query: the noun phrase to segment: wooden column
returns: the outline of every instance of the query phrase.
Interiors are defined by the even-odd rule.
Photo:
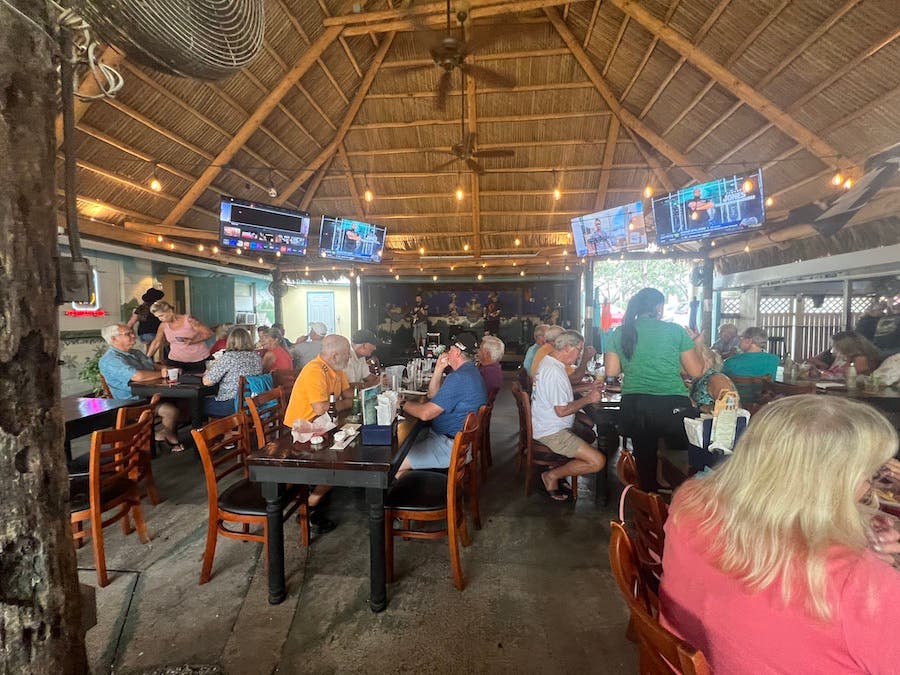
[[[48,3],[38,0],[16,0],[15,11],[0,9],[0,88],[3,112],[0,124],[0,154],[4,178],[0,183],[0,305],[3,309],[0,321],[0,500],[3,522],[0,538],[0,670],[5,673],[38,673],[79,674],[88,672],[81,617],[75,553],[69,516],[68,475],[63,447],[64,431],[60,412],[59,343],[58,309],[55,305],[57,258],[54,119],[57,106],[57,81],[53,60],[53,44],[41,28],[52,26]]]
[[[583,321],[583,333],[585,341],[585,345],[593,344],[593,315],[595,310],[594,303],[594,290],[593,286],[594,272],[594,262],[593,258],[589,258],[587,263],[584,268],[583,275],[584,308]]]
[[[702,295],[699,328],[701,330],[706,330],[706,335],[705,341],[708,346],[715,340],[715,329],[712,324],[713,312],[713,282],[714,266],[712,261],[708,258],[704,258],[703,262],[702,289]]]
[[[351,334],[360,327],[359,298],[359,292],[361,276],[358,272],[354,271],[350,279],[350,319],[348,333]]]
[[[280,267],[276,266],[272,273],[273,280],[272,285],[272,292],[274,304],[274,323],[278,324],[284,327],[283,314],[283,279]]]

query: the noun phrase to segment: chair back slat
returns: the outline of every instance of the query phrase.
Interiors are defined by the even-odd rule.
[[[237,413],[212,421],[203,428],[193,430],[192,434],[200,455],[206,477],[209,495],[217,495],[217,483],[232,473],[242,472],[246,478],[248,474],[245,459],[249,452],[249,440],[246,417],[243,413]]]
[[[610,550],[610,562],[614,577],[630,609],[632,626],[636,634],[639,647],[641,673],[681,673],[685,675],[707,675],[711,672],[708,663],[702,652],[695,649],[662,626],[648,608],[647,590],[641,577],[632,541],[620,523],[612,522],[611,527]]]
[[[662,574],[662,558],[665,541],[664,525],[668,516],[668,507],[658,494],[646,492],[633,485],[625,495],[625,508],[630,517],[629,524],[634,535],[632,541],[639,566],[639,570],[646,584],[654,593],[658,593],[659,585]]]
[[[94,432],[91,439],[89,479],[92,494],[99,504],[100,493],[108,485],[118,480],[129,478],[130,474],[139,471],[142,451],[148,444],[148,440],[152,433],[152,415],[146,410],[136,423],[120,429],[108,429]]]
[[[448,498],[448,505],[454,503],[456,499],[461,499],[465,491],[464,483],[466,476],[466,467],[467,461],[471,457],[474,463],[474,454],[477,449],[478,422],[475,414],[470,412],[467,416],[462,429],[456,434],[452,448],[447,482]],[[473,481],[477,478],[472,476]]]
[[[516,399],[519,413],[520,430],[524,431],[524,440],[529,447],[533,439],[533,431],[532,426],[530,397],[522,388],[514,384],[513,387],[513,393]]]
[[[284,392],[285,396],[289,396],[293,388],[295,382],[301,370],[285,369],[277,369],[272,371],[273,386],[281,388]]]
[[[766,381],[771,382],[771,375],[766,375],[758,377],[728,376],[732,381],[739,396],[742,407],[746,408],[751,405],[759,403],[763,390],[763,386]]]
[[[279,386],[268,391],[248,399],[247,402],[256,435],[257,446],[261,448],[268,443],[280,438],[281,434],[287,432],[288,428],[283,425],[284,413],[284,392]]]
[[[99,374],[100,390],[102,395],[99,397],[107,399],[113,399],[114,397],[108,384],[105,378],[102,374]]]
[[[616,468],[618,477],[621,483],[626,486],[630,485],[635,486],[639,485],[639,477],[634,456],[632,453],[623,447],[620,453]]]

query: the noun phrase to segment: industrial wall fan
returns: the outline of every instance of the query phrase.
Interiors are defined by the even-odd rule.
[[[494,41],[504,33],[502,26],[494,30],[475,33],[471,31],[467,41],[462,28],[468,17],[468,10],[465,2],[457,8],[456,17],[461,27],[456,30],[462,37],[455,37],[451,22],[451,1],[447,0],[446,7],[446,31],[435,31],[427,27],[418,16],[411,14],[410,18],[416,27],[416,39],[428,49],[434,63],[413,67],[406,71],[429,68],[436,65],[443,69],[436,91],[435,107],[441,111],[445,108],[448,95],[452,85],[452,73],[456,69],[486,84],[503,88],[512,88],[517,84],[515,79],[486,67],[466,62],[465,58]]]
[[[123,51],[131,58],[147,66],[172,75],[210,80],[222,79],[247,66],[261,50],[264,30],[264,0],[71,0],[71,5],[105,41]]]

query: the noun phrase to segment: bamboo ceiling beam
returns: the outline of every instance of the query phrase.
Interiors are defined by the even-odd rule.
[[[294,12],[287,5],[284,0],[276,0],[278,5],[293,27],[295,31],[308,46],[312,43],[308,35],[296,17]],[[341,44],[343,49],[356,73],[361,78],[363,74],[345,39],[340,35],[338,39]],[[326,75],[335,87],[340,91],[340,88],[321,57],[316,61],[322,68]],[[320,6],[327,17],[331,16],[327,8],[320,3]],[[350,102],[345,99],[345,102]]]
[[[675,189],[674,183],[670,179],[668,175],[660,162],[652,153],[644,147],[644,143],[631,129],[626,126],[625,130],[640,153],[649,166],[656,178],[665,189],[670,192]]]
[[[710,179],[709,175],[698,167],[694,167],[689,159],[619,103],[610,87],[584,50],[575,38],[568,26],[564,23],[556,10],[552,8],[545,8],[544,11],[559,34],[609,107],[620,119],[620,121],[647,140],[671,161],[680,166],[695,179],[702,182]]]
[[[558,91],[581,89],[594,89],[594,84],[589,81],[576,81],[530,85],[519,85],[509,88],[496,88],[484,87],[479,89],[479,95]],[[368,100],[388,100],[399,99],[434,98],[434,90],[426,91],[391,93],[373,93],[368,96]],[[448,99],[461,94],[452,91],[448,94]]]
[[[316,170],[332,155],[336,153],[339,146],[343,141],[360,108],[377,73],[394,39],[394,33],[389,33],[384,36],[362,81],[333,139],[286,188],[285,187],[275,204],[280,204],[285,202],[289,196],[311,177]],[[333,30],[332,26],[325,30]]]
[[[582,45],[586,50],[592,36],[602,2],[602,0],[594,0],[591,16],[586,29],[584,38],[582,42]]]
[[[539,121],[563,119],[585,119],[607,117],[611,115],[610,110],[600,111],[591,110],[582,112],[545,113],[517,115],[479,117],[479,123],[483,124],[494,123],[511,123],[531,121]],[[429,126],[449,126],[458,125],[459,120],[447,119],[425,119],[394,122],[381,122],[357,124],[351,125],[350,131],[360,131],[382,129],[403,128]]]
[[[611,66],[612,61],[620,46],[629,23],[630,18],[626,15],[620,25],[615,38],[604,63],[601,74],[605,78]],[[587,48],[585,44],[585,49]]]
[[[623,90],[619,97],[619,102],[624,102],[628,95],[643,72],[659,41],[658,36],[653,36],[651,42],[645,50],[644,54],[627,85]],[[663,20],[665,24],[668,24],[680,3],[682,0],[674,0],[669,6]]]
[[[179,220],[204,192],[227,163],[232,159],[293,86],[308,70],[325,49],[334,42],[340,32],[340,28],[327,28],[310,48],[305,52],[294,66],[256,108],[250,118],[248,118],[226,146],[219,153],[191,188],[183,196],[165,219],[164,224],[170,226],[176,224]]]
[[[78,194],[76,200],[101,209],[118,213],[125,216],[148,222],[158,221],[157,217],[148,215],[137,211],[102,201],[92,197],[88,197],[84,195]],[[61,189],[56,189],[56,195],[61,199],[65,199],[65,191]],[[81,216],[90,218],[96,215],[88,213],[80,213]]]
[[[482,248],[481,229],[480,182],[478,172],[471,171],[471,188],[473,243],[473,251],[476,258],[480,257]],[[465,83],[466,95],[465,104],[467,131],[473,139],[477,137],[477,117],[476,82],[474,77],[462,75]],[[470,39],[468,26],[464,26],[464,35],[466,40]]]
[[[372,218],[378,220],[410,220],[435,218],[433,219],[470,218],[472,214],[467,211],[449,211],[443,212],[421,213],[371,214]],[[518,217],[541,216],[576,216],[584,214],[584,209],[571,211],[565,210],[480,210],[480,216],[501,216]],[[453,199],[452,195],[448,195],[448,200]]]
[[[324,177],[330,168],[335,156],[333,153],[317,171],[313,178],[300,203],[300,209],[304,211],[308,209],[320,186]]]
[[[599,181],[594,200],[594,211],[604,208],[611,174],[610,170],[613,164],[616,144],[619,135],[620,125],[619,118],[614,115],[610,118],[607,133],[606,142],[602,159],[604,168],[601,172]]]
[[[306,100],[308,104],[312,107],[325,122],[329,126],[334,130],[336,126],[334,123],[321,107],[310,92],[302,85],[299,80],[293,86]],[[291,70],[290,66],[280,57],[274,49],[264,42],[263,47],[271,59],[286,73]]]
[[[280,101],[275,108],[288,119],[296,127],[305,135],[307,139],[313,143],[316,147],[321,148],[321,144],[292,112]],[[265,95],[268,90],[265,84],[255,76],[249,68],[244,68],[238,75],[244,77],[248,80],[261,92]]]
[[[138,231],[151,234],[207,241],[219,241],[219,236],[218,232],[193,228],[179,227],[175,226],[171,227],[144,222],[135,222],[125,220],[124,225],[126,230]]]
[[[445,192],[413,193],[379,194],[376,198],[378,202],[393,201],[406,201],[420,199],[446,199],[449,195]],[[545,189],[517,190],[487,190],[481,189],[480,194],[486,197],[550,196],[552,191]],[[576,195],[592,195],[596,194],[596,188],[565,188],[563,192],[565,196]],[[336,202],[345,201],[348,197],[332,195],[316,197],[316,202]],[[642,188],[613,188],[609,192],[617,192],[638,193],[642,192]]]
[[[78,93],[84,96],[96,96],[100,94],[100,87],[89,69],[79,84],[77,89]],[[114,68],[124,59],[124,55],[108,45],[97,59],[99,63]],[[80,99],[76,96],[74,100],[74,120],[76,124],[80,121],[93,101]],[[56,115],[55,126],[56,149],[60,148],[63,141],[63,126],[62,113]]]
[[[358,220],[364,220],[365,213],[365,209],[357,188],[350,164],[343,143],[338,145],[337,153],[344,168],[344,172],[350,193],[357,212],[355,215]]]

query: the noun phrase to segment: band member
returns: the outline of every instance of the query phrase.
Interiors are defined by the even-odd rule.
[[[428,325],[428,305],[424,303],[421,294],[415,295],[415,305],[409,316],[412,325],[414,342],[417,346],[423,343],[427,339]]]

